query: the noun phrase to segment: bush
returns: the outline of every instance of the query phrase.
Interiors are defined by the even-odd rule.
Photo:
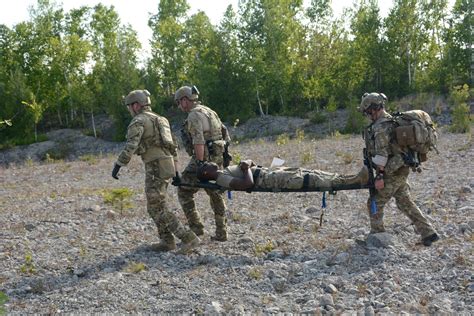
[[[318,112],[314,112],[310,117],[310,122],[313,124],[321,124],[326,122],[327,121],[327,117],[326,114],[320,111]]]
[[[450,127],[450,132],[463,133],[470,132],[471,117],[470,116],[470,109],[468,105],[467,106],[467,101],[470,97],[469,85],[465,84],[462,86],[456,86],[451,92],[450,96],[454,104],[454,108],[452,110],[452,124]]]

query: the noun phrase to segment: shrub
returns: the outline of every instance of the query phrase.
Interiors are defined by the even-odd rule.
[[[452,111],[452,124],[450,128],[451,132],[463,133],[470,132],[470,125],[471,121],[470,114],[470,109],[466,102],[470,96],[469,86],[466,83],[462,86],[456,86],[451,92],[450,96],[455,105]]]
[[[276,140],[276,144],[279,146],[285,145],[288,144],[289,140],[289,135],[286,133],[282,133],[284,134],[279,135]]]
[[[123,214],[123,211],[132,207],[132,205],[130,201],[130,198],[133,194],[133,192],[127,188],[116,188],[118,189],[113,189],[108,191],[104,191],[103,193],[104,201],[106,204],[111,204],[112,206],[120,211],[120,214]]]
[[[8,296],[4,293],[5,292],[0,291],[0,315],[5,315],[7,312],[4,306],[9,300]]]
[[[313,124],[321,124],[326,122],[327,121],[327,117],[323,112],[319,111],[313,113],[310,118],[310,122]]]
[[[248,276],[256,280],[260,280],[262,278],[263,274],[261,268],[257,267],[252,267],[252,268],[248,270]]]

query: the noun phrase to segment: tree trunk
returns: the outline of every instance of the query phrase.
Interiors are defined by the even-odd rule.
[[[407,59],[408,81],[409,87],[411,87],[411,73],[410,56],[410,51],[408,48],[407,53]]]
[[[63,126],[63,124],[61,115],[59,107],[57,109],[57,113],[60,126]]]
[[[260,98],[259,93],[258,82],[257,77],[255,77],[256,81],[256,94],[259,107],[260,116],[265,116],[265,114],[264,114]]]
[[[93,111],[91,111],[91,117],[92,125],[95,139],[96,137],[97,139],[97,136],[95,122]]]

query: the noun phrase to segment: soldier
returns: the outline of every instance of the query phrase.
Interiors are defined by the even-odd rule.
[[[371,161],[376,172],[375,183],[375,195],[368,200],[368,205],[371,229],[371,233],[385,232],[383,219],[384,213],[384,205],[394,196],[398,208],[411,220],[420,234],[424,245],[429,246],[440,238],[438,234],[411,198],[407,180],[409,173],[409,166],[405,165],[403,158],[393,147],[392,141],[393,129],[395,128],[392,116],[385,111],[384,106],[387,101],[387,97],[381,93],[365,93],[362,98],[359,110],[371,119],[372,123],[364,130],[364,137],[369,158]],[[373,198],[375,200],[376,208],[375,212],[371,211],[371,203]]]
[[[160,243],[152,245],[151,249],[157,251],[169,251],[177,248],[173,234],[183,242],[179,252],[185,253],[196,247],[200,241],[198,237],[191,230],[185,229],[174,213],[169,210],[167,203],[167,188],[170,180],[175,174],[177,158],[177,147],[172,137],[168,120],[151,111],[149,94],[148,90],[134,90],[125,97],[125,104],[133,118],[127,129],[127,139],[125,147],[119,155],[113,169],[112,175],[116,180],[120,168],[128,164],[133,154],[140,155],[145,165],[145,189],[147,201],[147,211],[157,226],[160,239]]]
[[[188,114],[187,118],[184,123],[181,133],[185,149],[192,158],[182,174],[182,181],[188,183],[193,183],[197,181],[196,174],[197,168],[202,165],[205,161],[210,161],[216,163],[221,169],[223,165],[223,154],[225,151],[226,143],[229,139],[225,128],[216,112],[208,107],[201,104],[198,100],[198,91],[196,87],[184,86],[175,91],[175,101],[180,109]],[[190,228],[199,236],[204,234],[204,228],[195,205],[194,194],[200,189],[193,187],[178,187],[178,198],[182,208],[187,218]],[[226,241],[228,237],[227,232],[227,221],[225,217],[226,206],[221,192],[213,190],[205,189],[210,199],[210,203],[214,213],[216,226],[215,235],[212,239],[219,241]]]
[[[230,166],[221,171],[215,163],[206,163],[199,168],[197,176],[200,181],[215,180],[218,185],[226,189],[245,190],[253,188],[273,190],[274,189],[304,189],[327,188],[329,192],[332,188],[343,185],[366,185],[368,181],[368,172],[366,167],[364,166],[357,175],[340,175],[336,173],[332,173],[319,170],[308,170],[300,168],[282,167],[271,169],[256,166],[252,160],[245,160],[236,165]]]

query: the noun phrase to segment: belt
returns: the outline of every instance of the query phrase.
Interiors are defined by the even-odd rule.
[[[250,188],[246,190],[247,193],[251,193],[253,188],[255,187],[256,183],[257,180],[260,174],[262,167],[263,166],[258,165],[257,166],[252,175],[253,179],[253,181],[254,185]]]

